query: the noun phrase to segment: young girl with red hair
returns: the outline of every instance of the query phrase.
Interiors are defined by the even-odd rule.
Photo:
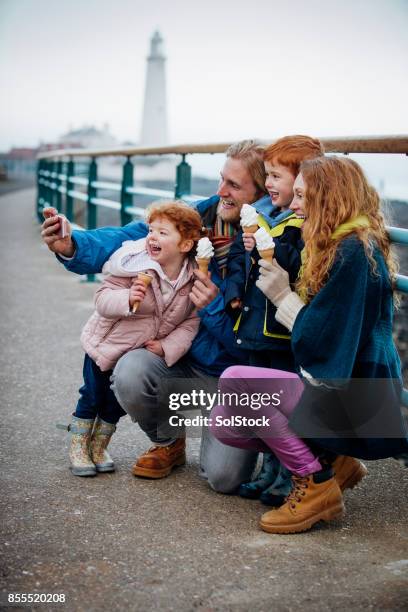
[[[293,474],[293,487],[284,504],[261,517],[261,528],[270,533],[294,533],[307,530],[320,520],[329,521],[342,515],[344,510],[342,491],[357,484],[365,474],[365,469],[358,459],[379,459],[407,453],[408,444],[400,407],[402,384],[399,358],[392,337],[393,301],[393,285],[396,268],[380,208],[380,198],[369,184],[358,164],[348,158],[322,157],[303,162],[294,185],[294,197],[291,208],[299,218],[304,218],[303,235],[305,246],[302,269],[294,292],[290,286],[287,272],[275,262],[260,261],[260,275],[257,286],[277,308],[276,319],[290,331],[297,374],[272,369],[237,366],[225,371],[220,381],[221,392],[244,391],[248,393],[267,389],[282,394],[279,406],[269,405],[256,413],[268,419],[269,426],[241,427],[230,425],[223,419],[236,413],[237,407],[219,406],[212,411],[213,423],[218,415],[224,426],[212,428],[214,435],[226,444],[248,449],[272,451]]]

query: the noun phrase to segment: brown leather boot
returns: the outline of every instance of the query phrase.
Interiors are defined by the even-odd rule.
[[[335,477],[342,492],[346,489],[352,489],[367,475],[368,471],[365,465],[355,458],[346,456],[338,456],[332,465]]]
[[[156,479],[168,476],[174,467],[184,465],[186,461],[185,447],[186,448],[185,438],[181,438],[167,446],[154,446],[138,458],[133,466],[132,471],[133,475],[143,477]]]
[[[293,489],[282,506],[266,513],[261,517],[260,525],[263,530],[272,533],[296,533],[308,530],[316,523],[321,520],[328,521],[342,516],[345,510],[340,489],[336,480],[332,475],[332,471],[328,470],[324,473],[320,472],[306,477],[293,476]],[[328,479],[324,474],[329,474]]]

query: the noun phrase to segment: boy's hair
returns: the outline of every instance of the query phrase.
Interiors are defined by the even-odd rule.
[[[165,218],[172,223],[180,234],[182,240],[194,240],[194,247],[202,235],[202,221],[198,212],[190,206],[179,200],[167,200],[154,202],[147,210],[147,222],[150,223],[156,219],[161,218]]]
[[[267,193],[265,186],[266,175],[264,167],[263,158],[264,147],[260,143],[255,140],[250,139],[248,140],[244,140],[230,145],[226,152],[226,158],[240,159],[248,171],[257,190],[258,194]]]
[[[317,139],[303,135],[293,135],[281,138],[266,148],[264,152],[264,161],[268,162],[273,165],[282,165],[289,169],[295,178],[299,172],[300,165],[304,160],[313,159],[324,156],[324,149],[322,143]]]

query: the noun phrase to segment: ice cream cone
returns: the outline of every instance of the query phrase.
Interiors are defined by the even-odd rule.
[[[149,274],[142,272],[137,273],[137,278],[143,282],[146,287],[148,287],[152,281],[153,277]],[[135,302],[132,307],[132,311],[134,314],[137,310],[140,304],[140,302]]]
[[[274,255],[274,247],[272,248],[261,250],[259,250],[259,255],[260,253],[261,258],[272,263]]]
[[[211,259],[203,258],[196,258],[197,263],[200,271],[207,275],[208,272],[208,268],[210,260]]]
[[[243,228],[243,232],[246,233],[253,234],[257,231],[259,226],[256,224],[249,226],[244,226]]]

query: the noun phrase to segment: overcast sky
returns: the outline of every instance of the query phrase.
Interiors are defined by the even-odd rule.
[[[232,140],[248,137],[274,138],[289,133],[307,133],[318,136],[343,135],[395,134],[407,132],[408,68],[408,0],[204,0],[0,0],[0,73],[2,92],[0,107],[0,151],[12,146],[35,145],[40,141],[53,141],[70,127],[109,122],[112,133],[121,140],[137,141],[139,137],[146,63],[150,37],[156,28],[162,33],[167,57],[168,106],[170,143]]]

